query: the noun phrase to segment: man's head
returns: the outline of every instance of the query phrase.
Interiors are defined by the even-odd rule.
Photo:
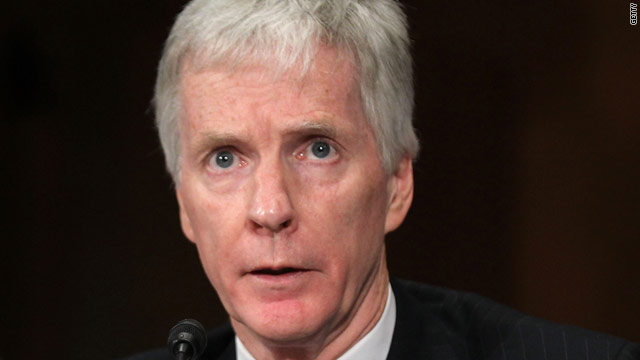
[[[169,166],[176,183],[184,234],[196,244],[206,274],[217,291],[239,337],[255,352],[298,349],[307,354],[340,354],[374,325],[384,306],[388,281],[383,236],[401,225],[410,205],[413,187],[411,163],[418,146],[411,125],[412,86],[405,20],[395,1],[199,1],[190,3],[175,23],[160,66],[156,98],[159,127]]]

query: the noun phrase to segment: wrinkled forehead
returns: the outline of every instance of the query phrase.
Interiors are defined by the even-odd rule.
[[[304,132],[329,133],[341,139],[347,135],[362,140],[366,137],[373,138],[372,131],[364,113],[359,90],[355,83],[352,65],[332,49],[321,49],[314,60],[313,67],[302,76],[298,68],[274,76],[270,64],[245,64],[233,67],[227,64],[220,64],[213,68],[197,68],[187,62],[181,84],[181,101],[182,105],[181,128],[195,138],[199,137],[198,133],[206,134],[207,139],[213,134],[249,139],[262,129],[265,137],[268,133],[284,135]]]
[[[332,49],[325,48],[319,51],[310,69],[303,74],[298,67],[280,73],[272,69],[279,64],[267,63],[246,63],[236,66],[220,63],[213,67],[198,67],[191,62],[185,63],[180,86],[181,117],[183,121],[187,118],[191,119],[197,113],[210,115],[214,112],[236,106],[236,114],[243,112],[244,108],[252,109],[259,104],[268,104],[272,111],[278,111],[280,115],[297,116],[304,112],[321,112],[332,113],[336,119],[345,119],[356,120],[357,127],[364,131],[370,126],[364,114],[359,88],[356,82],[352,64],[341,57],[339,53]]]

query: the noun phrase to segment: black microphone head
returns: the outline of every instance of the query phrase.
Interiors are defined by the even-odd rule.
[[[169,330],[168,343],[168,347],[170,352],[176,359],[195,360],[199,358],[203,353],[206,347],[207,341],[205,329],[199,322],[193,319],[186,319],[179,322]]]

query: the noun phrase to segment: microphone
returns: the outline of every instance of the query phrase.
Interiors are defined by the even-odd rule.
[[[206,347],[207,342],[206,333],[203,326],[197,321],[193,319],[186,319],[179,322],[170,329],[167,342],[169,350],[175,360],[197,360],[203,353]]]

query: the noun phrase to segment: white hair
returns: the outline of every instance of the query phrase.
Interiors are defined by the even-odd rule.
[[[420,148],[412,124],[412,118],[414,95],[407,20],[398,2],[393,0],[192,0],[177,18],[168,37],[158,69],[155,91],[156,122],[168,169],[175,182],[179,183],[180,161],[180,139],[179,128],[180,106],[180,78],[186,58],[195,67],[209,67],[221,63],[236,65],[252,62],[257,63],[275,62],[279,67],[273,71],[283,72],[299,66],[303,73],[308,69],[319,46],[335,48],[352,60],[356,66],[364,112],[376,138],[383,168],[389,173],[394,171],[399,160],[407,155],[415,159]]]

